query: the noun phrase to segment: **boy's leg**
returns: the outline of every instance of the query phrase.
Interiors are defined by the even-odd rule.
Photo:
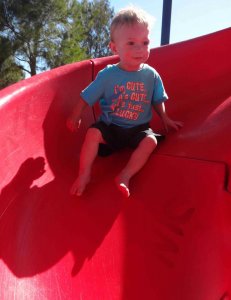
[[[90,179],[92,165],[98,153],[99,144],[104,142],[101,132],[96,128],[89,128],[86,135],[81,151],[80,155],[79,172],[77,179],[75,181],[72,186],[70,191],[72,195],[74,195],[81,196],[84,191],[87,184],[89,183]]]
[[[125,167],[118,176],[117,175],[116,182],[117,186],[122,193],[127,197],[129,197],[130,193],[129,188],[129,182],[131,178],[132,177],[144,166],[151,154],[156,147],[157,145],[157,141],[154,135],[148,135],[140,142],[138,146],[134,151],[131,156],[130,159]]]

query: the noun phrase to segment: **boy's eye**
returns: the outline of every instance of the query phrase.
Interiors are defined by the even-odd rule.
[[[135,45],[135,42],[131,41],[127,41],[129,42],[127,44],[131,46]],[[143,44],[145,46],[149,45],[149,41],[147,40],[148,41],[144,41]]]

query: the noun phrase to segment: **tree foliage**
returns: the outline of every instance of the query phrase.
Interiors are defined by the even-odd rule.
[[[88,57],[101,57],[109,55],[110,53],[108,46],[110,39],[110,26],[109,26],[114,15],[114,9],[110,8],[110,3],[106,0],[95,0],[91,1],[83,0],[81,3],[81,22],[85,31],[84,30],[85,37],[82,42],[82,46],[86,49]]]
[[[9,85],[17,82],[24,78],[24,75],[20,67],[15,63],[13,55],[11,48],[11,45],[8,39],[0,37],[0,89],[1,89],[8,86]]]
[[[73,0],[0,0],[0,38],[7,40],[10,46],[10,50],[18,66],[23,70],[31,75],[35,75],[37,72],[87,58],[104,56],[110,53],[108,48],[109,36],[109,25],[114,12],[110,6],[108,0],[94,0],[90,1],[84,0],[79,1]]]
[[[114,15],[114,9],[110,7],[109,0],[95,0],[91,1],[83,0],[81,2],[73,1],[68,16],[68,21],[66,25],[66,29],[63,33],[61,42],[57,51],[53,53],[50,50],[47,54],[48,63],[50,67],[54,67],[68,63],[70,63],[88,58],[93,58],[111,55],[108,45],[110,40],[110,26],[111,20]]]

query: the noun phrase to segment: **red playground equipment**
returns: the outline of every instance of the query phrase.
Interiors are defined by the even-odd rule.
[[[35,76],[0,91],[0,139],[1,143],[0,202],[0,300],[182,300],[229,300],[231,296],[231,132],[231,27],[202,37],[179,43],[152,49],[148,63],[156,68],[163,78],[170,99],[166,105],[172,118],[184,122],[184,127],[177,132],[170,132],[165,141],[160,144],[148,163],[131,182],[132,197],[124,199],[114,186],[114,178],[129,157],[130,150],[104,158],[97,157],[93,170],[93,178],[84,195],[78,198],[70,196],[69,189],[76,175],[76,166],[81,145],[88,126],[98,117],[98,107],[90,108],[85,111],[81,129],[75,133],[70,133],[66,127],[66,120],[78,98],[80,91],[91,82],[99,70],[107,64],[117,62],[117,56],[85,61],[64,66]],[[157,116],[154,116],[153,128],[159,132],[163,130]]]

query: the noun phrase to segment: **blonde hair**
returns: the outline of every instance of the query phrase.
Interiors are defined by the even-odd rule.
[[[120,10],[114,17],[111,24],[110,29],[110,36],[112,41],[114,32],[117,28],[122,26],[125,25],[130,26],[136,24],[141,24],[145,26],[149,29],[151,28],[153,24],[155,19],[153,17],[143,10],[137,7],[131,6],[130,4],[130,6]]]

